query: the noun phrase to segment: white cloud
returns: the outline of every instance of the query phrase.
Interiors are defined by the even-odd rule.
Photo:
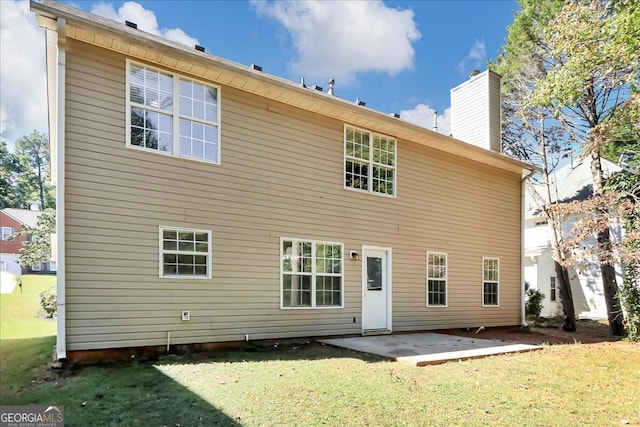
[[[355,79],[356,73],[371,71],[388,73],[392,76],[413,66],[414,52],[412,44],[421,37],[411,10],[386,7],[382,1],[312,1],[270,2],[263,0],[254,0],[252,3],[260,14],[275,19],[289,32],[297,57],[290,63],[291,71],[312,79],[327,79],[332,77],[340,80],[341,84],[347,84]]]
[[[48,128],[44,31],[37,27],[35,16],[29,9],[29,1],[12,1],[0,0],[0,138],[10,144],[20,137],[31,133],[34,129],[46,133]]]
[[[462,75],[466,75],[470,72],[475,69],[481,69],[486,65],[487,59],[485,44],[484,40],[476,40],[473,47],[470,50],[466,57],[461,60],[456,68],[458,72]]]
[[[434,121],[434,117],[436,114],[436,110],[425,104],[418,104],[413,109],[401,111],[400,115],[402,119],[419,126],[427,128],[431,130],[433,129]],[[451,108],[446,108],[443,113],[437,115],[437,132],[449,136],[451,133]]]
[[[194,46],[199,44],[198,40],[186,34],[182,29],[176,28],[171,29],[159,28],[156,16],[154,12],[145,8],[138,3],[130,1],[125,3],[116,11],[112,3],[101,2],[94,5],[91,10],[92,13],[120,22],[128,21],[136,23],[139,30],[164,37],[170,40],[190,46]]]

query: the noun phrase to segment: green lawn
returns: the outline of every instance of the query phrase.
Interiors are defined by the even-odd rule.
[[[262,348],[252,347],[245,350],[180,356],[169,355],[154,361],[73,366],[57,371],[46,368],[54,341],[53,336],[21,339],[2,340],[0,379],[0,405],[64,405],[67,426],[315,426],[458,426],[570,426],[639,425],[640,415],[637,393],[640,388],[640,346],[625,342],[608,342],[545,346],[543,351],[501,356],[418,368],[351,351],[313,343],[290,343]]]
[[[51,336],[56,334],[56,322],[39,318],[38,314],[41,310],[39,297],[40,293],[56,284],[56,277],[52,275],[23,275],[22,280],[22,290],[16,285],[12,294],[0,294],[0,340],[20,338],[29,338]]]

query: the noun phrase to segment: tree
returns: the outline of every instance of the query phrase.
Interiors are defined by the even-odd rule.
[[[22,193],[17,191],[16,187],[18,178],[23,172],[22,166],[18,161],[15,155],[9,151],[7,145],[4,141],[0,141],[0,208],[22,208],[29,204],[24,198]]]
[[[49,179],[50,164],[49,147],[49,141],[47,136],[34,130],[30,135],[19,138],[16,142],[15,156],[22,170],[22,172],[15,183],[15,189],[28,204],[33,203],[38,203],[41,210],[55,207],[55,201],[54,191]],[[30,206],[22,206],[21,207],[27,208]]]
[[[640,116],[640,96],[638,92],[640,58],[637,53],[640,46],[640,5],[635,1],[617,1],[613,3],[596,0],[590,2],[567,2],[545,30],[544,39],[549,48],[550,67],[544,78],[537,82],[535,90],[525,101],[527,105],[552,109],[555,117],[561,123],[573,142],[581,148],[583,157],[591,157],[592,186],[595,205],[591,202],[585,205],[585,211],[595,215],[598,224],[607,224],[594,230],[598,241],[592,250],[599,259],[611,334],[624,335],[624,328],[613,259],[610,255],[614,252],[609,226],[611,219],[603,197],[605,182],[601,161],[603,150],[625,126],[637,127]]]
[[[26,242],[19,252],[19,263],[24,268],[46,262],[51,259],[51,234],[55,232],[55,223],[56,218],[54,209],[47,209],[38,216],[36,228],[26,227],[15,235],[18,236],[25,236],[29,237],[28,242]]]
[[[565,248],[562,230],[562,218],[553,204],[551,174],[569,149],[566,133],[557,121],[549,119],[553,112],[547,107],[522,104],[522,100],[530,96],[535,89],[537,83],[545,78],[548,71],[548,48],[544,41],[544,30],[552,19],[562,8],[563,4],[562,0],[541,2],[537,0],[519,0],[521,10],[510,27],[506,40],[496,64],[489,64],[492,69],[502,75],[503,149],[505,153],[530,162],[538,166],[541,172],[533,178],[535,184],[528,187],[539,210],[547,219],[551,232],[552,255],[554,260],[558,290],[564,313],[563,330],[576,331],[576,325],[574,307],[567,266],[570,255]]]

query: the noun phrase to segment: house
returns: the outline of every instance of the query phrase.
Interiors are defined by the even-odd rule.
[[[16,236],[16,234],[22,231],[27,227],[32,228],[36,227],[38,217],[42,212],[33,210],[10,208],[0,209],[0,272],[7,273],[12,276],[17,276],[21,274],[56,272],[56,263],[52,260],[44,263],[22,268],[19,262],[19,256],[20,250],[29,240],[28,236]]]
[[[439,134],[312,87],[307,87],[263,72],[259,66],[246,66],[137,30],[135,23],[122,24],[53,1],[31,2],[40,26],[46,29],[52,153],[57,189],[58,328],[57,355],[59,359],[104,358],[116,351],[168,350],[174,346],[279,338],[384,333],[466,327],[516,325],[523,323],[522,222],[524,182],[533,167],[501,154]],[[461,120],[475,109],[462,109]]]
[[[525,280],[534,288],[538,289],[545,295],[541,317],[553,317],[562,314],[562,307],[556,281],[555,265],[552,257],[551,230],[546,218],[533,199],[530,192],[527,192],[525,219]],[[600,268],[598,260],[594,258],[584,264],[568,267],[576,317],[588,319],[602,319],[608,317]],[[557,170],[552,176],[551,187],[552,202],[569,203],[567,202],[586,200],[592,196],[591,158],[588,157],[577,163],[571,162]],[[601,162],[605,177],[626,171],[623,167],[603,158]],[[569,233],[579,218],[571,217],[563,222],[562,227],[563,233]],[[622,229],[618,226],[611,228],[612,238],[621,239]],[[622,270],[617,266],[616,271],[618,284],[622,283]],[[543,191],[539,187],[534,191]],[[595,239],[590,244],[596,244]]]

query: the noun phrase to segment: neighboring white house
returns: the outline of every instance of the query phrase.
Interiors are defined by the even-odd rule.
[[[525,228],[525,257],[524,261],[525,279],[531,286],[538,289],[545,295],[541,316],[550,317],[563,314],[558,290],[556,286],[556,277],[551,245],[551,231],[546,219],[531,196],[529,191],[526,195]],[[600,268],[595,258],[589,264],[569,269],[570,278],[576,316],[580,318],[598,319],[607,317],[607,313]],[[556,171],[552,178],[552,201],[568,202],[587,199],[592,195],[591,159],[586,157],[582,162],[569,164]],[[624,167],[602,158],[602,165],[605,178],[624,171]],[[562,225],[563,233],[571,230],[576,222],[576,218],[565,221]],[[617,227],[612,230],[612,237],[621,238],[621,227]],[[622,273],[616,268],[618,284],[622,282]],[[587,244],[595,243],[595,239]]]

